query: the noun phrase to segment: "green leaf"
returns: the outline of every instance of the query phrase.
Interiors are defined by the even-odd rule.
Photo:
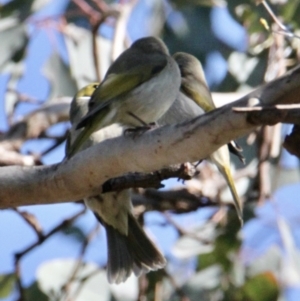
[[[299,20],[300,6],[300,2],[297,0],[290,0],[283,6],[282,7],[282,16],[286,22],[296,23],[298,27],[300,24]]]
[[[26,49],[28,44],[28,38],[26,26],[23,24],[13,24],[15,20],[11,19],[12,25],[7,27],[4,25],[4,21],[0,22],[0,38],[1,42],[0,53],[0,71],[5,66],[11,61],[16,62],[20,62],[24,58]],[[1,32],[1,27],[4,28]]]
[[[28,301],[34,300],[43,301],[48,301],[49,299],[49,297],[40,290],[36,281],[32,285],[25,290],[25,300]]]
[[[7,90],[5,93],[5,112],[8,118],[12,116],[16,104],[19,99],[18,95],[13,91],[17,91],[17,86],[21,77],[23,76],[24,70],[24,66],[23,62],[18,62],[20,63],[12,63],[10,72],[11,72],[9,80],[7,83]]]
[[[65,227],[60,231],[64,234],[72,238],[78,242],[83,243],[85,241],[86,237],[85,233],[83,231],[80,227],[72,225],[68,227]]]
[[[50,2],[50,0],[11,0],[13,1],[9,1],[6,5],[0,6],[0,14],[1,18],[5,18],[7,17],[14,16],[18,18],[22,21],[23,21],[28,18],[31,14],[39,10],[44,7],[44,6]]]
[[[15,281],[16,279],[15,274],[2,274],[4,275],[0,275],[0,299],[8,297],[12,292],[14,287]]]
[[[218,262],[214,251],[209,253],[199,255],[198,258],[198,265],[197,270],[204,269],[208,267],[217,263]]]
[[[279,295],[279,286],[275,277],[271,272],[264,272],[266,273],[259,274],[248,280],[245,284],[242,289],[243,295],[243,300],[252,301],[273,301],[278,299]]]

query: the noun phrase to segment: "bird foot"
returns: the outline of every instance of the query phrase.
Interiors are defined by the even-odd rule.
[[[140,126],[133,128],[129,128],[124,131],[124,135],[127,136],[132,136],[134,139],[140,136],[146,132],[146,131],[157,128],[157,125],[154,121],[153,123],[142,125],[144,126]]]

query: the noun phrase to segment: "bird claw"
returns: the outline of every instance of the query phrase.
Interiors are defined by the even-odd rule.
[[[197,162],[198,163],[193,164],[194,168],[196,168],[204,161],[202,159]]]
[[[127,136],[132,136],[134,139],[140,136],[146,132],[146,131],[157,128],[157,125],[154,121],[153,123],[142,125],[144,126],[140,126],[133,128],[129,128],[124,131],[124,135]]]

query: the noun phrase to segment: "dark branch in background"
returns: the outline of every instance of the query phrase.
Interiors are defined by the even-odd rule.
[[[132,202],[135,208],[136,207],[139,214],[149,211],[153,211],[153,210],[162,212],[170,210],[175,213],[184,213],[191,212],[204,207],[211,206],[215,206],[219,204],[202,195],[197,196],[185,188],[181,188],[183,189],[177,190],[159,191],[155,189],[147,189],[142,193],[132,195]]]
[[[280,106],[265,106],[262,108],[255,107],[253,111],[248,114],[248,121],[254,124],[258,121],[265,120],[268,126],[264,125],[260,130],[257,141],[258,153],[258,172],[257,176],[258,190],[258,201],[261,205],[271,194],[270,160],[272,159],[272,154],[274,143],[279,140],[280,132],[282,131],[276,131],[276,127],[270,127],[270,125],[274,125],[280,122],[284,122],[293,123],[294,120],[287,120],[291,112],[290,110],[299,110],[299,106],[295,108],[290,106],[287,107],[278,105]],[[286,63],[284,51],[284,37],[281,35],[272,35],[273,42],[269,49],[268,56],[268,61],[267,68],[264,75],[264,80],[268,82],[272,81],[286,73]],[[265,1],[262,1],[262,3],[275,22],[271,25],[272,31],[279,31],[281,24],[271,9]],[[262,116],[259,113],[263,110],[269,113]]]
[[[179,297],[180,299],[178,300],[183,301],[189,301],[191,300],[186,294],[182,288],[177,284],[174,278],[171,274],[166,271],[166,269],[163,269],[162,272],[166,278],[168,278],[176,293]]]
[[[63,220],[63,221],[46,234],[39,234],[38,237],[37,241],[32,244],[26,248],[22,251],[17,253],[15,253],[15,268],[16,280],[17,288],[19,292],[19,299],[20,301],[24,301],[25,300],[24,289],[21,279],[20,261],[24,256],[35,248],[40,245],[46,240],[53,235],[57,233],[66,227],[70,226],[75,220],[86,212],[86,208],[83,208],[83,209],[71,217]],[[31,227],[33,227],[30,221],[29,223]],[[22,217],[24,218],[24,213]]]
[[[213,240],[207,240],[207,239],[200,236],[200,235],[193,232],[189,231],[178,225],[168,213],[165,213],[164,216],[169,224],[173,226],[176,230],[179,236],[187,236],[203,244],[209,245],[213,243]]]
[[[91,6],[85,1],[83,0],[72,0],[78,7],[81,11],[87,18],[90,22],[94,22],[99,19],[100,14]]]
[[[100,18],[99,20],[92,25],[92,41],[93,57],[95,69],[97,80],[99,82],[102,80],[99,56],[98,55],[98,47],[97,42],[98,34],[98,30],[100,26],[105,20],[104,18]]]
[[[15,254],[16,261],[17,260],[18,260],[25,255],[35,247],[41,244],[47,239],[54,234],[60,231],[64,228],[70,226],[75,220],[86,212],[86,208],[84,206],[84,208],[73,216],[64,220],[50,231],[46,234],[41,235],[37,241],[29,246],[25,249],[22,251]]]
[[[300,127],[299,125],[295,125],[292,130],[291,134],[287,135],[285,138],[283,145],[290,153],[300,158]]]
[[[100,226],[100,225],[97,221],[96,227],[90,231],[90,232],[85,238],[79,255],[77,259],[77,262],[68,280],[67,280],[65,285],[61,289],[65,296],[64,295],[62,299],[71,300],[75,300],[83,286],[85,282],[88,278],[86,277],[82,279],[81,280],[75,292],[73,292],[72,297],[67,297],[70,293],[70,287],[73,281],[76,280],[76,276],[80,269],[80,267],[84,265],[84,263],[83,259],[89,244],[92,240],[99,230]],[[90,277],[95,274],[94,273],[90,275],[88,276]]]
[[[258,175],[259,190],[258,203],[262,204],[271,194],[271,181],[269,173],[270,169],[270,155],[271,147],[273,132],[273,128],[267,126],[263,126],[260,131],[257,141],[258,149],[258,161],[259,159],[258,170],[259,170]]]
[[[98,37],[98,30],[101,25],[110,17],[117,19],[120,15],[120,8],[119,10],[112,6],[107,5],[104,1],[97,1],[93,0],[99,11],[96,11],[94,8],[84,1],[80,0],[72,0],[81,10],[86,16],[91,25],[92,29],[92,45],[93,57],[97,81],[101,81],[102,79],[99,56],[98,45],[97,41]]]
[[[39,240],[43,235],[43,231],[41,226],[39,222],[36,217],[32,214],[26,211],[22,211],[18,208],[12,208],[12,210],[16,212],[19,216],[23,218],[28,225],[33,229]]]
[[[71,97],[64,97],[56,100],[58,102],[43,105],[38,109],[27,115],[20,121],[12,125],[8,131],[1,137],[0,142],[0,146],[8,150],[15,151],[19,151],[24,142],[30,139],[38,138],[51,126],[60,122],[64,122],[69,120],[69,108],[71,100]]]
[[[68,136],[68,131],[66,131],[64,135],[55,137],[48,137],[48,139],[52,139],[54,140],[54,144],[43,152],[42,153],[40,156],[40,157],[44,157],[42,156],[46,155],[55,149],[63,143],[64,143]]]
[[[66,136],[64,135],[60,137],[51,137],[45,134],[46,130],[53,125],[62,122],[67,122],[69,119],[69,108],[71,100],[71,97],[63,97],[49,103],[46,103],[36,110],[27,115],[21,120],[12,125],[9,130],[0,137],[0,166],[17,165],[24,165],[26,166],[41,165],[41,157],[62,143]],[[42,154],[21,154],[20,150],[25,141],[32,139],[38,139],[41,138],[54,139],[54,146],[51,147]]]

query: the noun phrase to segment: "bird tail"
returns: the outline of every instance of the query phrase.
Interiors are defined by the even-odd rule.
[[[132,271],[137,276],[147,272],[160,269],[164,267],[166,263],[164,256],[160,252],[154,245],[147,236],[144,231],[133,216],[129,213],[128,218],[128,235],[123,234],[111,226],[105,223],[96,215],[100,222],[105,226],[107,233],[108,253],[107,276],[109,282],[118,284],[125,281],[131,275]]]
[[[230,169],[230,159],[229,155],[228,146],[224,145],[216,151],[210,156],[211,160],[215,163],[227,183],[232,194],[238,217],[241,223],[242,226],[243,224],[243,206],[241,201],[236,190],[233,178]]]

